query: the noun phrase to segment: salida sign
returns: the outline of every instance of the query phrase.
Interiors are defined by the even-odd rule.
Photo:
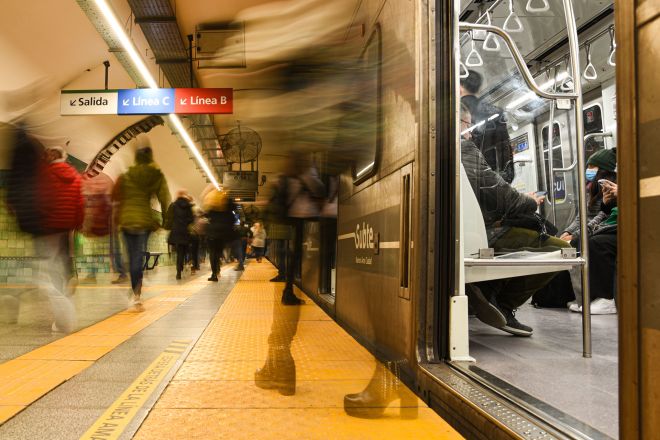
[[[110,114],[121,115],[179,114],[233,114],[233,90],[229,88],[182,88],[180,89],[132,89],[110,90],[61,90],[61,115]]]

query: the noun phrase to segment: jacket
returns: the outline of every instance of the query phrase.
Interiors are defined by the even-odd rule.
[[[84,208],[84,201],[82,193],[82,179],[79,173],[70,165],[64,162],[55,162],[43,167],[39,180],[39,194],[40,204],[43,210],[43,233],[51,233],[69,231],[80,228],[83,224]]]
[[[228,196],[225,192],[217,190],[213,190],[204,196],[204,209],[209,222],[206,228],[206,238],[212,240],[221,240],[225,242],[233,241],[236,237],[234,229],[234,223],[236,219],[235,214],[236,206],[232,200]]]
[[[183,245],[191,243],[191,235],[188,227],[194,222],[194,216],[192,210],[192,206],[189,200],[183,197],[179,197],[168,208],[166,216],[166,229],[170,229],[171,231],[168,238],[168,243],[174,245]]]
[[[156,196],[163,211],[170,203],[171,199],[166,180],[161,170],[151,161],[145,163],[141,161],[130,167],[128,171],[119,177],[114,190],[113,199],[118,201],[118,210],[117,223],[121,229],[129,231],[155,231],[162,225],[161,215],[151,209],[151,196]]]
[[[252,241],[251,245],[254,247],[261,248],[265,247],[266,237],[266,232],[264,228],[262,227],[258,232],[254,226],[251,228],[252,234]]]
[[[488,235],[489,241],[491,245],[511,228],[501,225],[502,220],[518,218],[535,213],[537,209],[537,203],[533,198],[519,192],[505,181],[501,175],[492,170],[479,150],[474,143],[464,139],[461,143],[461,160],[473,190],[477,197],[481,209]]]

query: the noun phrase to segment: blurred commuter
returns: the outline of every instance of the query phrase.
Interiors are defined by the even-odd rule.
[[[224,248],[235,240],[235,235],[234,226],[235,216],[234,212],[236,208],[234,203],[224,190],[212,188],[202,196],[203,202],[203,208],[209,221],[206,227],[206,236],[212,273],[208,281],[217,282],[220,275],[220,258],[223,252]]]
[[[265,230],[261,222],[255,222],[251,229],[252,233],[252,239],[251,246],[255,257],[257,262],[261,262],[265,249],[267,235]]]
[[[292,226],[294,238],[293,245],[293,251],[289,256],[286,266],[286,283],[281,300],[284,305],[299,305],[304,302],[293,294],[293,286],[296,269],[300,268],[302,257],[302,242],[304,219],[315,219],[319,217],[325,195],[325,188],[314,166],[304,159],[291,156],[286,171],[279,181],[275,196],[270,203],[277,205],[270,208],[280,211],[284,217],[282,221]]]
[[[135,164],[119,177],[114,188],[113,198],[119,202],[118,223],[123,235],[129,259],[132,294],[131,304],[138,310],[143,310],[141,298],[143,275],[148,239],[151,232],[157,230],[161,225],[161,221],[151,208],[151,199],[155,196],[160,204],[161,212],[165,212],[170,202],[170,194],[165,177],[159,167],[154,163],[152,150],[147,136],[141,135],[136,140],[138,148],[135,157]]]
[[[232,250],[238,262],[237,266],[233,269],[236,271],[243,271],[246,257],[248,244],[251,238],[251,229],[246,223],[244,219],[239,219],[239,224],[235,225],[236,237],[232,244]]]
[[[38,278],[40,287],[46,290],[54,315],[52,330],[69,333],[74,330],[76,323],[75,308],[67,292],[70,279],[72,278],[71,251],[72,232],[82,226],[84,213],[84,201],[82,193],[82,178],[73,167],[65,162],[67,155],[62,147],[48,147],[45,152],[46,165],[39,179],[39,199],[43,209],[42,234],[34,236],[35,251],[40,260],[40,265]]]
[[[189,197],[185,190],[180,190],[177,194],[177,199],[169,206],[166,216],[166,228],[171,230],[168,239],[168,244],[174,246],[177,255],[176,260],[176,279],[180,281],[184,265],[185,258],[188,252],[192,239],[190,231],[190,227],[194,221],[194,217]]]
[[[484,219],[490,246],[496,251],[523,250],[539,250],[552,251],[564,247],[570,247],[568,243],[552,235],[558,231],[552,231],[553,226],[536,214],[539,205],[544,202],[544,197],[531,194],[527,195],[520,193],[491,168],[475,144],[466,138],[471,122],[467,106],[461,104],[461,131],[464,137],[461,141],[461,161],[480,206]],[[466,290],[474,304],[477,317],[486,324],[518,336],[531,336],[533,329],[517,320],[515,316],[516,309],[522,305],[538,290],[547,284],[557,273],[544,273],[535,275],[493,280],[466,285]]]
[[[191,246],[190,250],[191,254],[192,268],[191,270],[193,274],[200,269],[200,260],[203,259],[202,252],[205,252],[205,243],[206,228],[208,224],[208,219],[203,214],[202,209],[197,206],[193,206],[193,211],[194,219],[191,228]]]
[[[460,80],[461,100],[467,107],[471,116],[470,125],[474,128],[471,133],[473,142],[481,152],[490,168],[498,173],[506,183],[512,183],[514,175],[513,153],[511,147],[506,118],[503,110],[477,97],[476,94],[480,91],[483,81],[482,75],[473,70],[468,70],[468,76]]]

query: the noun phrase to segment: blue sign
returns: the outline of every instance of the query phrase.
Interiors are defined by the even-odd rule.
[[[555,203],[560,204],[565,202],[566,198],[566,184],[564,176],[557,176],[554,183],[554,195]]]
[[[118,100],[117,102],[119,115],[133,114],[140,115],[169,114],[175,112],[175,89],[122,89],[118,91]]]

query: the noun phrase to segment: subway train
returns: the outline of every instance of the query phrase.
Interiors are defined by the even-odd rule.
[[[374,370],[371,382],[401,381],[464,437],[478,439],[658,439],[657,284],[653,270],[657,185],[654,146],[656,80],[653,40],[660,10],[654,3],[607,0],[332,0],[222,2],[151,0],[85,0],[28,4],[12,0],[6,4],[0,43],[8,52],[1,122],[26,129],[44,144],[66,145],[70,163],[106,190],[132,163],[131,141],[142,132],[154,139],[154,156],[172,188],[187,188],[193,195],[221,185],[237,205],[236,218],[267,221],[273,200],[268,189],[295,157],[314,164],[336,203],[336,213],[303,221],[299,244],[270,236],[267,257],[280,271],[293,270],[297,287],[384,365]],[[212,115],[125,110],[120,118],[102,109],[88,114],[81,107],[108,107],[104,94],[119,89],[119,100],[148,87],[166,89],[231,88],[233,109]],[[621,186],[618,247],[606,271],[590,245],[592,200],[615,181]],[[165,234],[154,231],[146,246],[169,265]],[[110,265],[92,244],[85,244],[82,267]],[[344,397],[346,413],[369,405],[367,390]],[[515,223],[510,198],[534,205],[522,223]],[[513,231],[533,230],[532,241],[500,241]],[[29,254],[1,253],[0,260],[20,260],[11,270],[33,273],[19,262]],[[127,50],[115,27],[127,31],[138,50]],[[518,291],[504,312],[492,300]],[[587,170],[596,165],[610,174],[590,182]],[[33,27],[35,46],[25,37],[19,16]],[[288,254],[301,245],[301,261],[291,270]],[[593,288],[595,277],[613,290],[609,294]],[[10,288],[23,279],[5,277],[0,280]],[[108,7],[121,19],[105,23]],[[76,101],[93,92],[103,98]],[[0,170],[9,166],[3,151]]]

